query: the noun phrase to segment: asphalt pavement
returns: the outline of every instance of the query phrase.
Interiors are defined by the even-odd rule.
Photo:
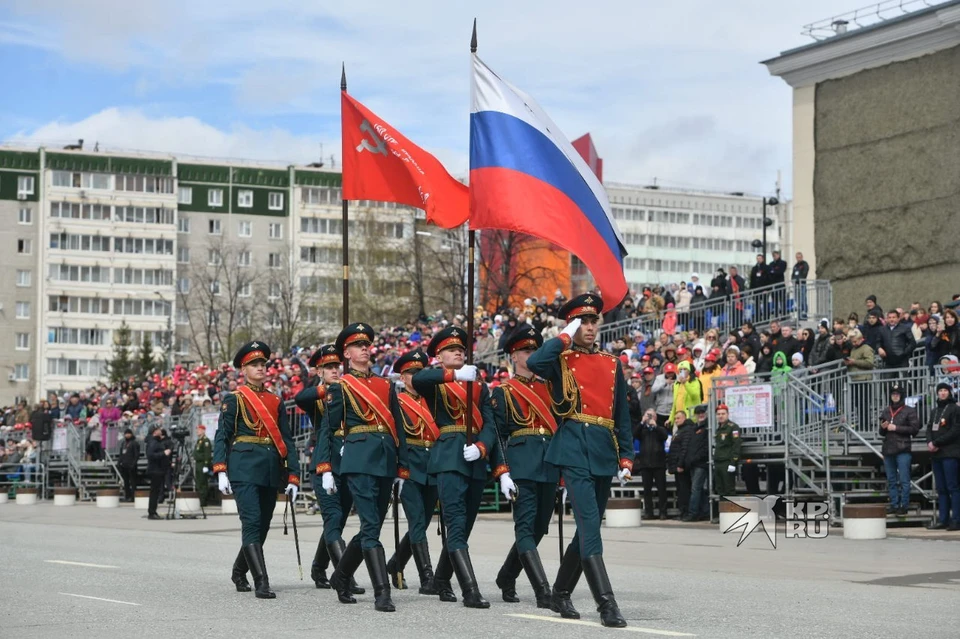
[[[211,510],[207,519],[150,521],[129,505],[106,510],[87,504],[58,508],[49,503],[23,507],[11,503],[0,506],[0,637],[247,637],[321,635],[347,639],[378,636],[511,637],[580,638],[628,632],[654,636],[741,637],[925,637],[960,637],[960,544],[951,539],[893,538],[877,541],[845,541],[839,528],[824,539],[779,539],[775,550],[763,534],[753,534],[737,548],[737,534],[722,535],[716,526],[656,522],[632,529],[604,529],[605,558],[620,607],[630,626],[625,630],[602,629],[587,584],[582,578],[572,598],[583,619],[569,623],[547,610],[538,610],[525,575],[518,580],[519,604],[503,603],[493,580],[512,541],[512,522],[505,515],[482,515],[471,538],[471,553],[483,594],[493,603],[489,610],[473,610],[417,594],[415,589],[393,592],[397,613],[376,613],[364,565],[357,573],[358,581],[369,589],[356,605],[340,605],[332,591],[315,589],[309,578],[309,565],[321,533],[320,516],[297,515],[304,576],[299,580],[292,529],[285,537],[279,508],[264,552],[276,600],[256,600],[252,593],[236,593],[228,575],[240,544],[238,517]],[[559,564],[556,522],[539,548],[551,580]],[[382,530],[388,558],[394,545],[391,520]],[[433,525],[429,539],[435,563],[441,546]],[[411,560],[405,575],[414,587],[417,573]],[[345,538],[357,532],[357,519],[351,516]],[[570,520],[564,523],[568,539],[574,528]]]

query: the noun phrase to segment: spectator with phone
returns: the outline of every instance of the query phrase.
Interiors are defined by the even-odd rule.
[[[666,472],[666,452],[664,446],[669,434],[664,426],[658,425],[656,412],[651,408],[643,413],[639,423],[634,427],[633,438],[640,441],[640,452],[636,457],[634,467],[640,470],[643,487],[646,519],[654,519],[653,498],[653,485],[656,484],[659,518],[663,520],[667,519]],[[685,413],[678,410],[674,417],[674,423],[678,428],[685,420]]]

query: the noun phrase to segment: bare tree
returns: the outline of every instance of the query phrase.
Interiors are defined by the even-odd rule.
[[[340,281],[332,275],[319,274],[308,266],[311,262],[318,263],[302,252],[290,258],[281,257],[280,264],[270,265],[266,274],[267,294],[264,304],[266,311],[263,323],[270,343],[283,350],[295,345],[313,345],[330,338],[339,330],[339,300],[334,301],[335,285]],[[335,259],[339,254],[339,249],[331,249],[327,256]]]
[[[539,291],[546,287],[559,287],[561,283],[557,273],[550,266],[550,262],[554,262],[565,254],[562,250],[537,238],[517,232],[496,229],[482,231],[479,268],[482,283],[481,304],[498,309],[511,306],[512,299],[537,296]]]

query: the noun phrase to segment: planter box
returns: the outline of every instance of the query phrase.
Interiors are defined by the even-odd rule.
[[[176,508],[181,512],[201,512],[199,493],[192,491],[178,491],[176,498]]]
[[[844,506],[842,519],[843,529],[843,535],[845,539],[860,540],[886,539],[886,509],[885,504],[849,504]]]
[[[148,510],[149,506],[149,490],[135,490],[134,508],[137,510]]]
[[[221,495],[221,512],[224,514],[237,514],[238,512],[236,501],[233,495]]]
[[[38,503],[37,487],[21,487],[23,486],[17,488],[16,493],[16,505],[34,505]]]
[[[9,496],[7,490],[8,489],[2,489],[2,491],[0,491],[0,504],[5,504],[9,502]]]
[[[53,502],[55,506],[71,506],[75,505],[77,497],[77,492],[75,488],[66,487],[54,488],[54,498]]]
[[[742,508],[734,503],[721,498],[719,502],[719,530],[722,534],[738,522],[742,517],[746,516],[743,521],[748,522],[748,529],[758,524],[759,520],[759,515],[755,512],[750,512]]]
[[[98,508],[118,508],[119,506],[120,493],[119,489],[101,489],[96,491],[96,503]]]
[[[607,504],[605,514],[605,526],[612,528],[640,527],[642,522],[642,499],[610,499]]]

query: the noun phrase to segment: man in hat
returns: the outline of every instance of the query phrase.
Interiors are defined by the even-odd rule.
[[[322,419],[330,398],[327,390],[339,381],[341,359],[334,345],[327,345],[317,349],[309,361],[309,367],[320,372],[316,378],[317,384],[301,390],[294,398],[296,404],[310,419],[314,429],[312,463],[315,470],[313,478],[314,489],[323,521],[323,531],[311,567],[311,577],[317,588],[330,589],[330,583],[326,576],[326,570],[331,560],[336,568],[346,547],[342,534],[345,521],[353,506],[353,497],[346,483],[341,481],[340,470],[340,451],[344,444],[342,428],[334,429],[331,433],[332,440],[328,443],[331,459],[330,464],[336,490],[336,494],[328,494],[322,487],[322,471],[317,471],[321,447],[318,441],[322,427]],[[365,590],[352,583],[351,594],[364,594]]]
[[[517,485],[517,495],[513,510],[515,541],[496,579],[505,602],[520,602],[516,592],[516,580],[522,569],[526,572],[534,591],[538,608],[550,608],[551,589],[536,546],[547,532],[553,512],[559,475],[557,468],[545,461],[550,444],[557,427],[556,419],[551,410],[551,397],[546,384],[535,377],[527,366],[527,359],[544,343],[541,334],[529,325],[522,325],[505,341],[505,349],[514,367],[514,377],[506,381],[494,390],[492,400],[499,435],[506,443],[504,452],[511,476]]]
[[[562,421],[547,451],[546,461],[560,469],[562,480],[571,497],[577,530],[563,557],[552,591],[551,608],[565,618],[580,618],[570,599],[581,573],[585,573],[604,626],[625,627],[626,622],[619,610],[604,563],[600,525],[611,489],[611,476],[617,475],[622,484],[630,479],[633,465],[633,442],[625,385],[619,360],[607,353],[599,352],[595,345],[604,301],[596,294],[584,294],[569,301],[560,311],[560,316],[569,323],[558,337],[548,341],[527,360],[527,368],[547,381],[552,390],[554,411]]]
[[[687,509],[682,518],[684,522],[696,521],[709,518],[709,499],[708,484],[709,462],[709,437],[708,408],[705,403],[694,407],[694,422],[683,443],[678,462],[678,471],[682,468],[690,488],[690,495]]]
[[[403,389],[397,391],[395,422],[404,429],[408,467],[410,475],[400,496],[408,524],[408,532],[404,535],[396,552],[387,563],[387,568],[396,588],[405,589],[401,575],[406,564],[412,555],[416,565],[420,582],[419,593],[425,595],[437,595],[427,537],[427,531],[437,500],[437,486],[436,477],[428,473],[432,450],[441,434],[428,405],[413,387],[413,376],[430,362],[428,356],[419,348],[401,355],[394,364],[394,371],[400,375]]]
[[[478,382],[477,367],[465,363],[467,335],[462,328],[450,326],[436,333],[428,345],[427,354],[440,360],[440,366],[421,370],[412,376],[414,389],[424,398],[439,428],[440,436],[431,453],[428,472],[436,475],[442,517],[446,528],[445,546],[437,566],[435,584],[441,601],[453,602],[457,601],[449,581],[454,571],[462,589],[464,607],[490,608],[480,592],[468,550],[467,541],[478,513],[487,479],[487,459],[491,456],[495,462],[499,454],[495,423],[487,388],[482,382],[472,384],[473,404],[471,438],[467,439],[467,392],[471,387],[468,382]],[[494,464],[496,478],[507,471],[506,467]]]
[[[729,410],[726,404],[721,403],[716,408],[717,426],[715,437],[714,460],[715,483],[718,496],[727,496],[736,494],[735,486],[737,467],[739,462],[741,449],[740,427],[735,423],[729,420]]]
[[[232,364],[243,372],[245,383],[223,398],[219,423],[214,442],[213,471],[217,474],[220,491],[224,494],[234,494],[242,526],[242,549],[233,566],[232,579],[240,593],[251,590],[245,574],[248,567],[254,578],[256,598],[275,599],[275,593],[271,590],[265,565],[262,546],[268,534],[279,491],[285,482],[288,499],[295,500],[299,484],[299,457],[286,420],[286,413],[280,398],[265,389],[266,365],[270,355],[270,346],[257,340],[240,347]]]
[[[194,463],[194,476],[196,489],[199,495],[201,507],[206,507],[208,502],[210,469],[213,459],[213,447],[211,442],[206,435],[206,427],[202,424],[198,424],[196,431],[196,441],[193,453]]]
[[[322,489],[331,495],[337,491],[333,471],[333,433],[337,430],[344,430],[344,448],[341,454],[340,470],[352,494],[360,523],[360,531],[346,547],[329,582],[337,592],[339,601],[346,604],[357,603],[351,592],[351,579],[362,561],[366,563],[375,593],[375,610],[385,612],[394,611],[384,549],[380,541],[380,533],[390,500],[393,484],[398,483],[401,491],[404,479],[409,477],[406,461],[405,434],[394,421],[396,399],[389,380],[370,374],[374,330],[364,323],[353,323],[344,328],[335,340],[336,351],[345,359],[345,372],[339,381],[328,388],[329,401],[317,442],[316,471],[322,475]]]

